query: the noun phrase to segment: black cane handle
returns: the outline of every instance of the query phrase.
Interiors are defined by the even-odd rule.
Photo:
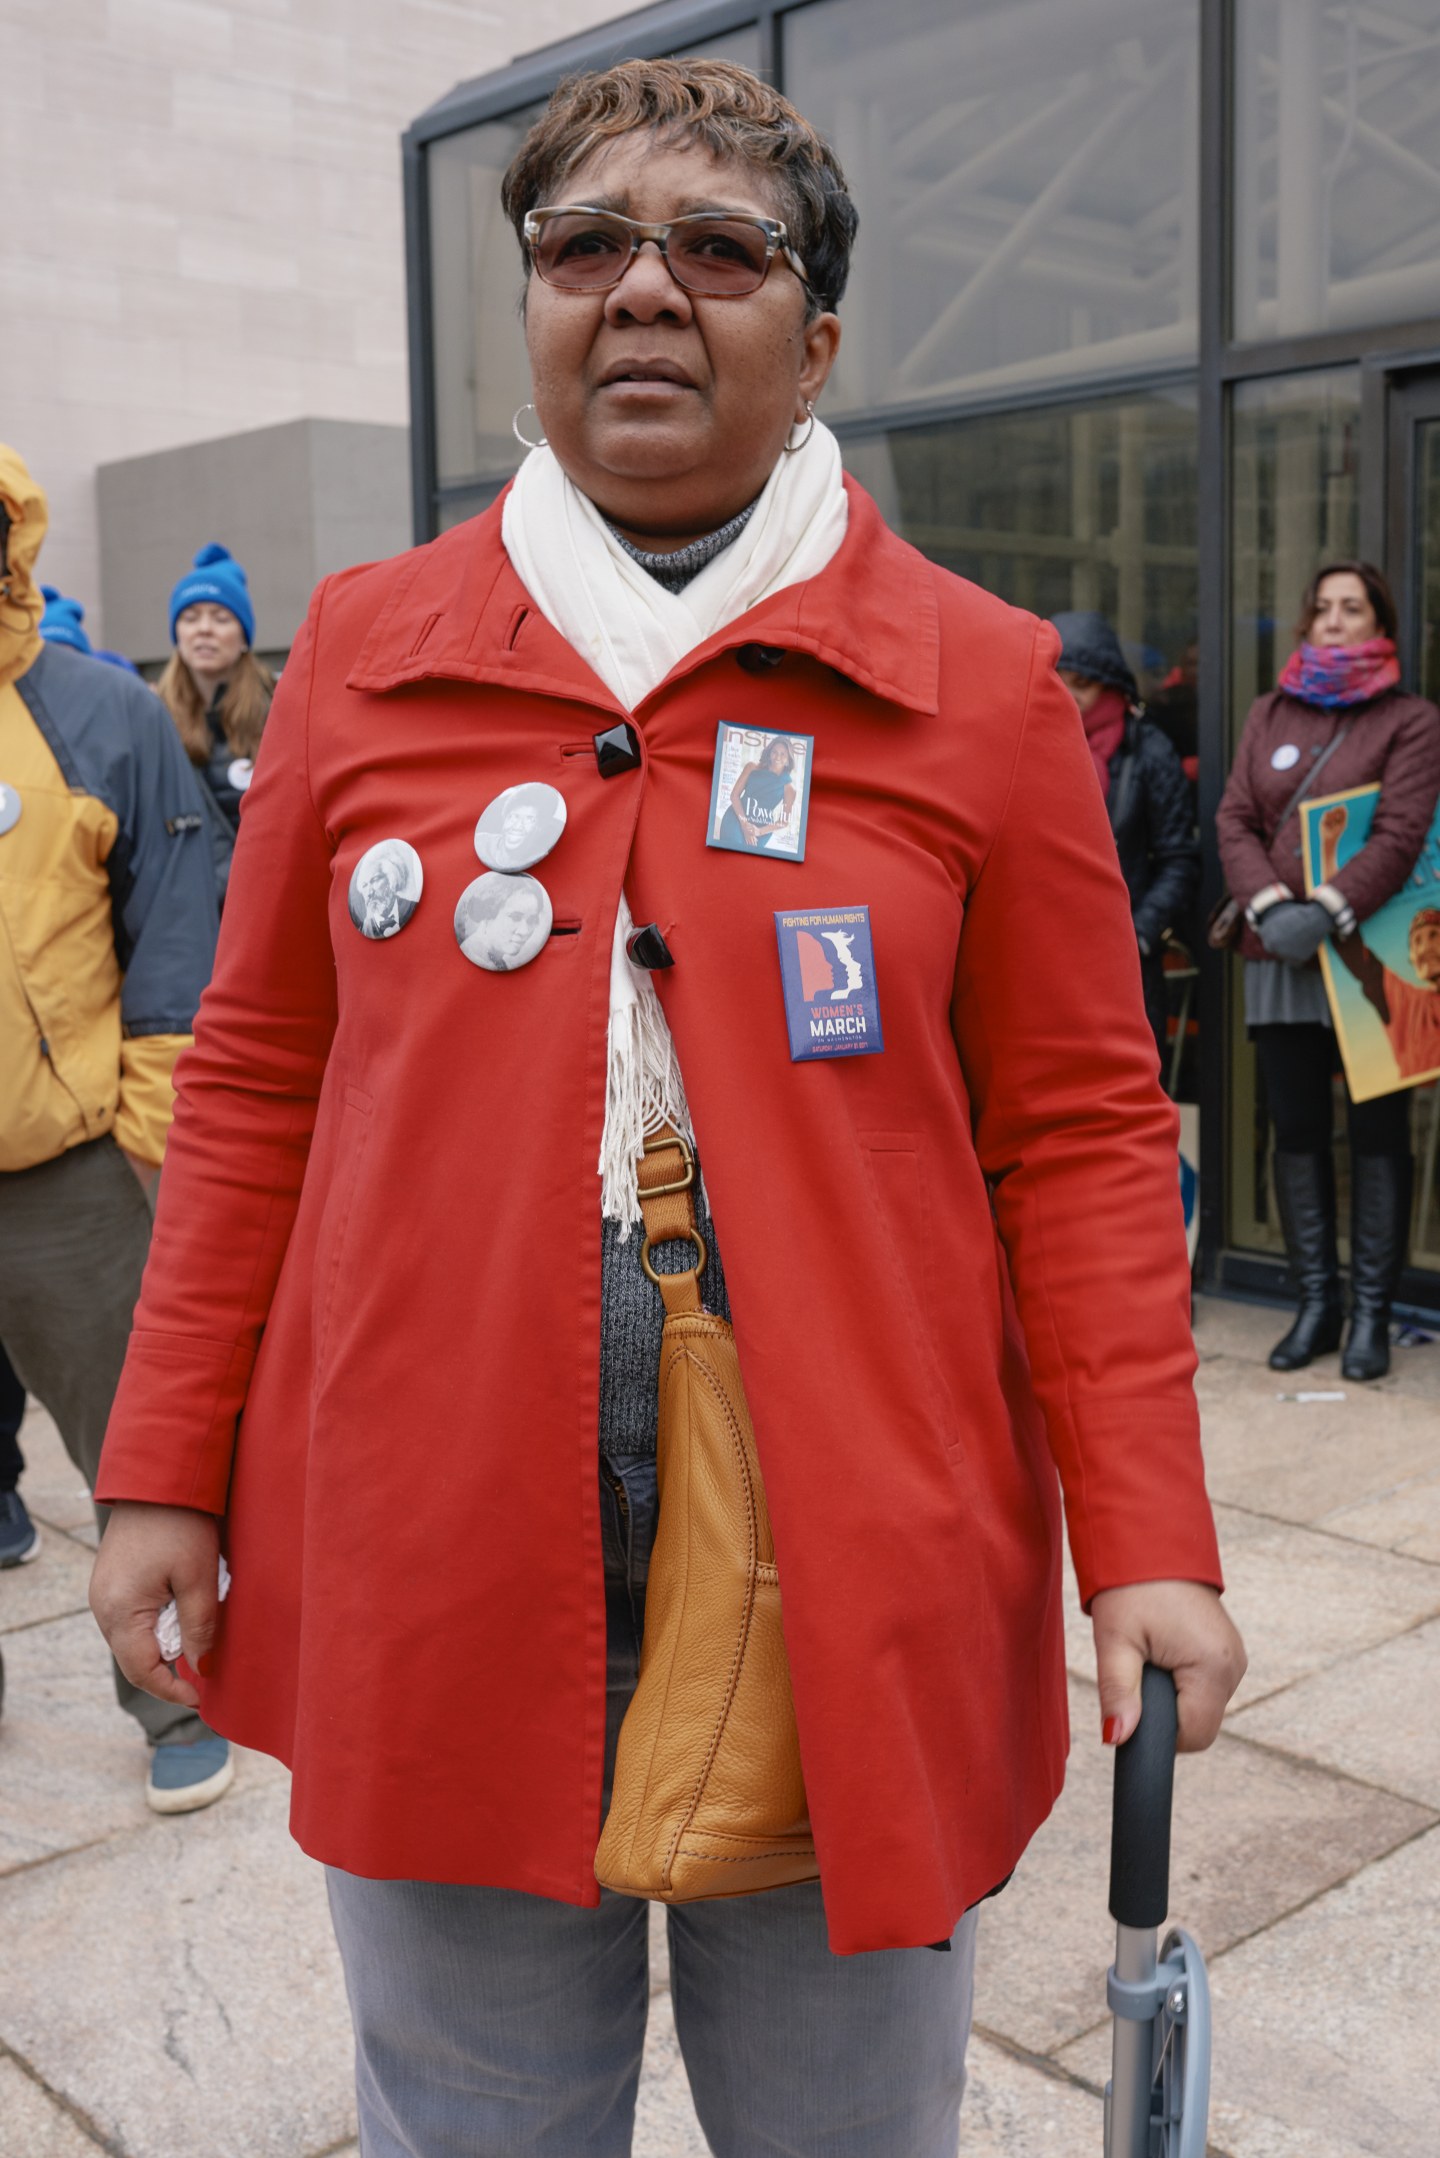
[[[1178,1723],[1174,1680],[1168,1671],[1146,1664],[1142,1678],[1142,1718],[1134,1734],[1116,1751],[1114,1785],[1109,1910],[1119,1924],[1134,1928],[1158,1928],[1168,1911],[1172,1790]]]

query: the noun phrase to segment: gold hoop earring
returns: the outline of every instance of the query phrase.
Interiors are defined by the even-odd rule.
[[[806,400],[805,405],[808,421],[805,431],[798,442],[787,442],[784,446],[784,454],[791,455],[796,454],[806,446],[814,431],[816,420],[813,401]]]
[[[528,450],[535,450],[548,446],[547,438],[542,435],[538,441],[533,441],[524,435],[520,426],[520,421],[525,411],[536,412],[533,403],[527,403],[519,407],[512,420],[512,431],[518,441]]]

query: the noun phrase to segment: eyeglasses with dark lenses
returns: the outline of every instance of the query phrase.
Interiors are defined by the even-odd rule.
[[[659,224],[640,223],[616,213],[579,206],[558,206],[530,212],[522,230],[533,266],[542,280],[561,290],[601,293],[618,285],[644,242],[656,243],[674,280],[686,291],[706,297],[743,296],[760,288],[778,252],[801,279],[810,282],[803,263],[789,244],[784,222],[746,214],[696,213]]]

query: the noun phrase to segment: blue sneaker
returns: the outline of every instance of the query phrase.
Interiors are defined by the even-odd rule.
[[[40,1548],[39,1535],[18,1492],[13,1490],[0,1493],[0,1570],[30,1562],[37,1556]]]
[[[210,1735],[192,1743],[161,1744],[153,1749],[145,1796],[150,1809],[163,1814],[178,1814],[207,1807],[219,1799],[232,1784],[235,1771],[229,1743],[222,1737]]]

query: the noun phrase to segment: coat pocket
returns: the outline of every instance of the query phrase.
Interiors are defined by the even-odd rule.
[[[911,1313],[912,1329],[909,1345],[917,1375],[933,1407],[947,1448],[954,1452],[960,1442],[953,1400],[937,1351],[938,1302],[931,1263],[933,1235],[923,1168],[921,1141],[916,1134],[903,1132],[860,1132],[858,1136],[895,1273]]]
[[[333,1157],[335,1167],[324,1204],[314,1256],[312,1303],[314,1322],[312,1361],[312,1394],[318,1393],[324,1376],[332,1313],[342,1270],[358,1181],[371,1127],[372,1097],[357,1087],[345,1085]]]

